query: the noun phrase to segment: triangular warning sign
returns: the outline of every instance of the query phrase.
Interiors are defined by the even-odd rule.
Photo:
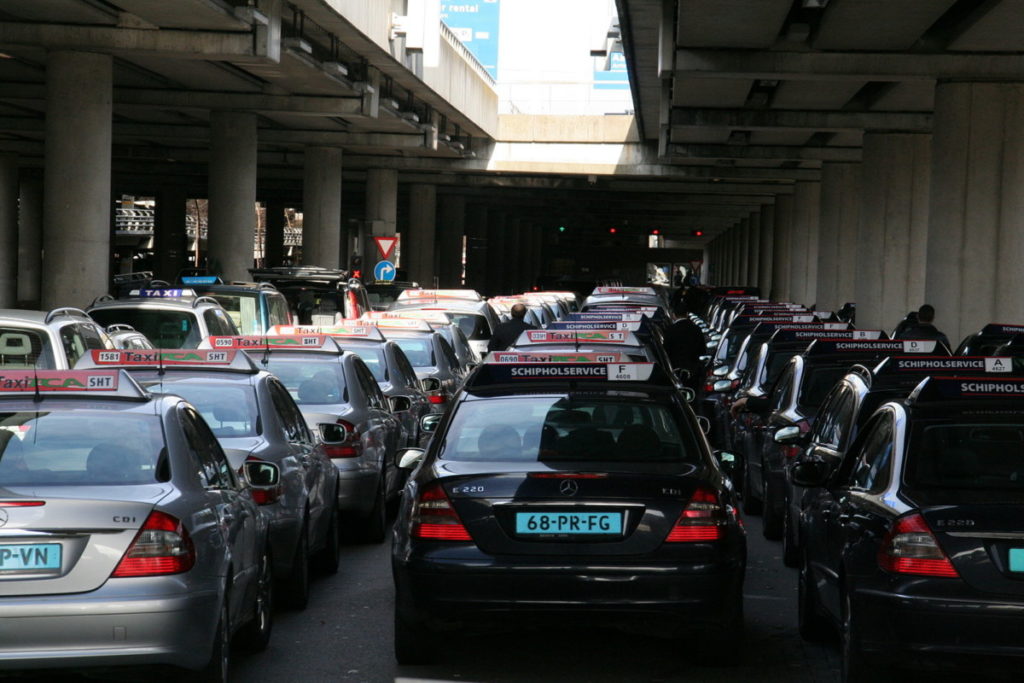
[[[386,260],[390,258],[398,241],[398,237],[390,236],[388,237],[374,237],[373,239],[382,258]]]

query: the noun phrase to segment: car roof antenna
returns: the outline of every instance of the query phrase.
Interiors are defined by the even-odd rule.
[[[39,386],[38,369],[36,363],[33,366],[33,375],[34,387],[33,403],[40,403],[43,399],[40,390]]]
[[[268,335],[264,334],[264,341],[265,343],[263,356],[261,361],[262,365],[266,368],[269,364],[270,352],[270,347]]]

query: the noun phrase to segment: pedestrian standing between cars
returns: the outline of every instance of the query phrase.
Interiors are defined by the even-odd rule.
[[[497,351],[504,350],[513,345],[524,330],[537,329],[524,321],[527,311],[526,306],[518,302],[510,310],[511,319],[498,325],[495,329],[488,344],[488,351]]]
[[[933,323],[935,315],[935,311],[934,307],[928,304],[924,304],[917,310],[917,323],[908,325],[902,330],[898,330],[894,336],[895,339],[932,339],[937,340],[945,344],[947,348],[951,348],[950,343],[946,335],[936,328]]]
[[[688,375],[683,383],[696,391],[700,388],[700,381],[703,376],[704,365],[700,360],[700,356],[706,353],[706,346],[703,334],[698,326],[687,317],[683,316],[670,325],[665,333],[663,342],[665,350],[673,367],[686,370]]]

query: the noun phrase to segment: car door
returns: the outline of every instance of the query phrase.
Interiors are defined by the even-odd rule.
[[[353,367],[361,393],[364,396],[368,427],[372,437],[371,443],[375,445],[375,461],[384,479],[386,488],[389,493],[394,482],[394,455],[398,447],[399,422],[391,412],[377,383],[363,361],[358,358],[352,358]]]
[[[303,484],[311,519],[311,529],[322,529],[327,500],[324,495],[324,489],[326,477],[321,459],[315,456],[315,445],[299,410],[285,387],[277,379],[268,379],[267,386],[273,404],[284,430],[284,437],[291,456],[298,464],[302,471]]]
[[[235,476],[216,438],[202,417],[190,406],[182,406],[179,415],[187,445],[194,459],[200,466],[200,477],[210,508],[214,511],[226,545],[229,549],[233,591],[230,607],[232,623],[237,623],[242,617],[243,606],[247,604],[254,590],[259,556],[257,511]]]
[[[405,426],[409,447],[418,447],[420,436],[419,421],[424,415],[429,414],[431,409],[429,401],[422,390],[418,379],[413,368],[402,350],[396,345],[392,348],[394,360],[394,370],[397,375],[394,379],[402,383],[402,391],[410,398],[411,404],[410,409],[404,414]]]

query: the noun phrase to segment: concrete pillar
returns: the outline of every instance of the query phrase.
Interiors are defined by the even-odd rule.
[[[820,212],[820,183],[815,181],[801,181],[796,183],[793,198],[793,215],[790,242],[790,296],[795,302],[809,306],[815,303],[816,295],[818,228]]]
[[[776,197],[775,210],[771,298],[779,302],[792,302],[793,298],[790,286],[791,254],[791,236],[794,208],[794,200],[793,195],[780,195]]]
[[[438,214],[437,230],[438,234],[438,273],[442,288],[457,288],[461,286],[463,244],[466,222],[466,201],[464,195],[447,195],[437,202]]]
[[[858,327],[891,330],[909,310],[918,308],[923,303],[924,261],[929,208],[930,135],[869,133],[864,136],[860,228],[857,239],[855,288]]]
[[[975,332],[988,322],[1017,321],[1024,319],[1024,266],[1024,127],[1024,83],[978,83],[940,82],[936,88],[929,225],[928,229],[925,301],[936,307],[936,326],[945,332],[954,346],[966,335]],[[914,250],[923,250],[924,246],[915,242]]]
[[[747,257],[748,268],[747,269],[747,284],[754,286],[759,284],[759,257],[761,234],[760,217],[760,211],[749,214],[748,220]]]
[[[188,239],[186,227],[186,204],[188,200],[187,193],[183,186],[172,185],[161,188],[156,198],[154,248],[156,257],[155,276],[168,282],[173,282],[181,270],[187,266],[188,246]]]
[[[769,297],[772,288],[773,266],[775,211],[774,205],[763,205],[758,214],[758,221],[760,229],[760,235],[758,245],[758,264],[757,283],[760,289],[762,297]]]
[[[303,250],[302,263],[335,269],[340,267],[341,231],[342,149],[329,147],[307,147],[304,152],[303,203]]]
[[[20,185],[18,225],[18,292],[17,297],[18,301],[29,307],[38,308],[40,296],[43,222],[42,182],[35,178],[22,178]]]
[[[506,216],[504,212],[492,209],[488,211],[488,219],[486,227],[486,295],[493,296],[507,293],[504,288],[505,284],[505,271],[506,265],[511,268],[511,264],[507,264],[505,250],[505,234]]]
[[[469,204],[466,208],[465,230],[466,242],[466,286],[484,292],[487,288],[487,236],[488,210],[485,205],[477,204]]]
[[[285,209],[284,202],[279,199],[270,199],[265,204],[265,236],[264,257],[265,267],[275,267],[283,265],[286,251],[284,239],[285,219]]]
[[[225,281],[250,279],[248,271],[253,264],[254,230],[256,222],[257,142],[257,121],[255,113],[213,111],[210,118],[211,134],[209,172],[209,222],[207,242],[207,262],[210,273],[221,276]]]
[[[361,232],[360,241],[364,275],[364,279],[372,278],[372,270],[380,256],[373,241],[373,236],[394,236],[397,231],[397,215],[398,171],[393,169],[376,169],[372,168],[367,170],[366,189],[366,207],[365,222]],[[400,242],[399,247],[403,253],[399,267],[407,269],[409,264],[408,254],[405,253],[405,245]]]
[[[750,231],[750,223],[749,218],[743,218],[739,223],[735,229],[737,238],[737,259],[739,266],[737,283],[745,285],[749,283],[749,253]]]
[[[18,245],[19,235],[18,212],[19,190],[19,173],[16,154],[0,154],[0,308],[13,308],[17,305],[18,275]]]
[[[438,274],[435,261],[436,224],[437,202],[435,185],[417,183],[409,187],[409,234],[404,236],[404,253],[406,257],[405,264],[408,269],[410,278],[427,287],[435,287],[435,278]]]
[[[818,310],[837,310],[843,303],[854,301],[855,274],[857,253],[857,238],[862,200],[861,191],[862,168],[859,163],[824,162],[822,167],[820,236],[818,259]]]
[[[109,288],[111,216],[112,72],[112,57],[99,54],[56,50],[47,55],[44,189],[43,276],[41,304],[44,309],[70,305],[83,306]]]
[[[733,242],[734,238],[732,226],[723,233],[722,239],[723,259],[723,285],[730,285],[735,284],[734,275],[735,277],[735,268]]]

